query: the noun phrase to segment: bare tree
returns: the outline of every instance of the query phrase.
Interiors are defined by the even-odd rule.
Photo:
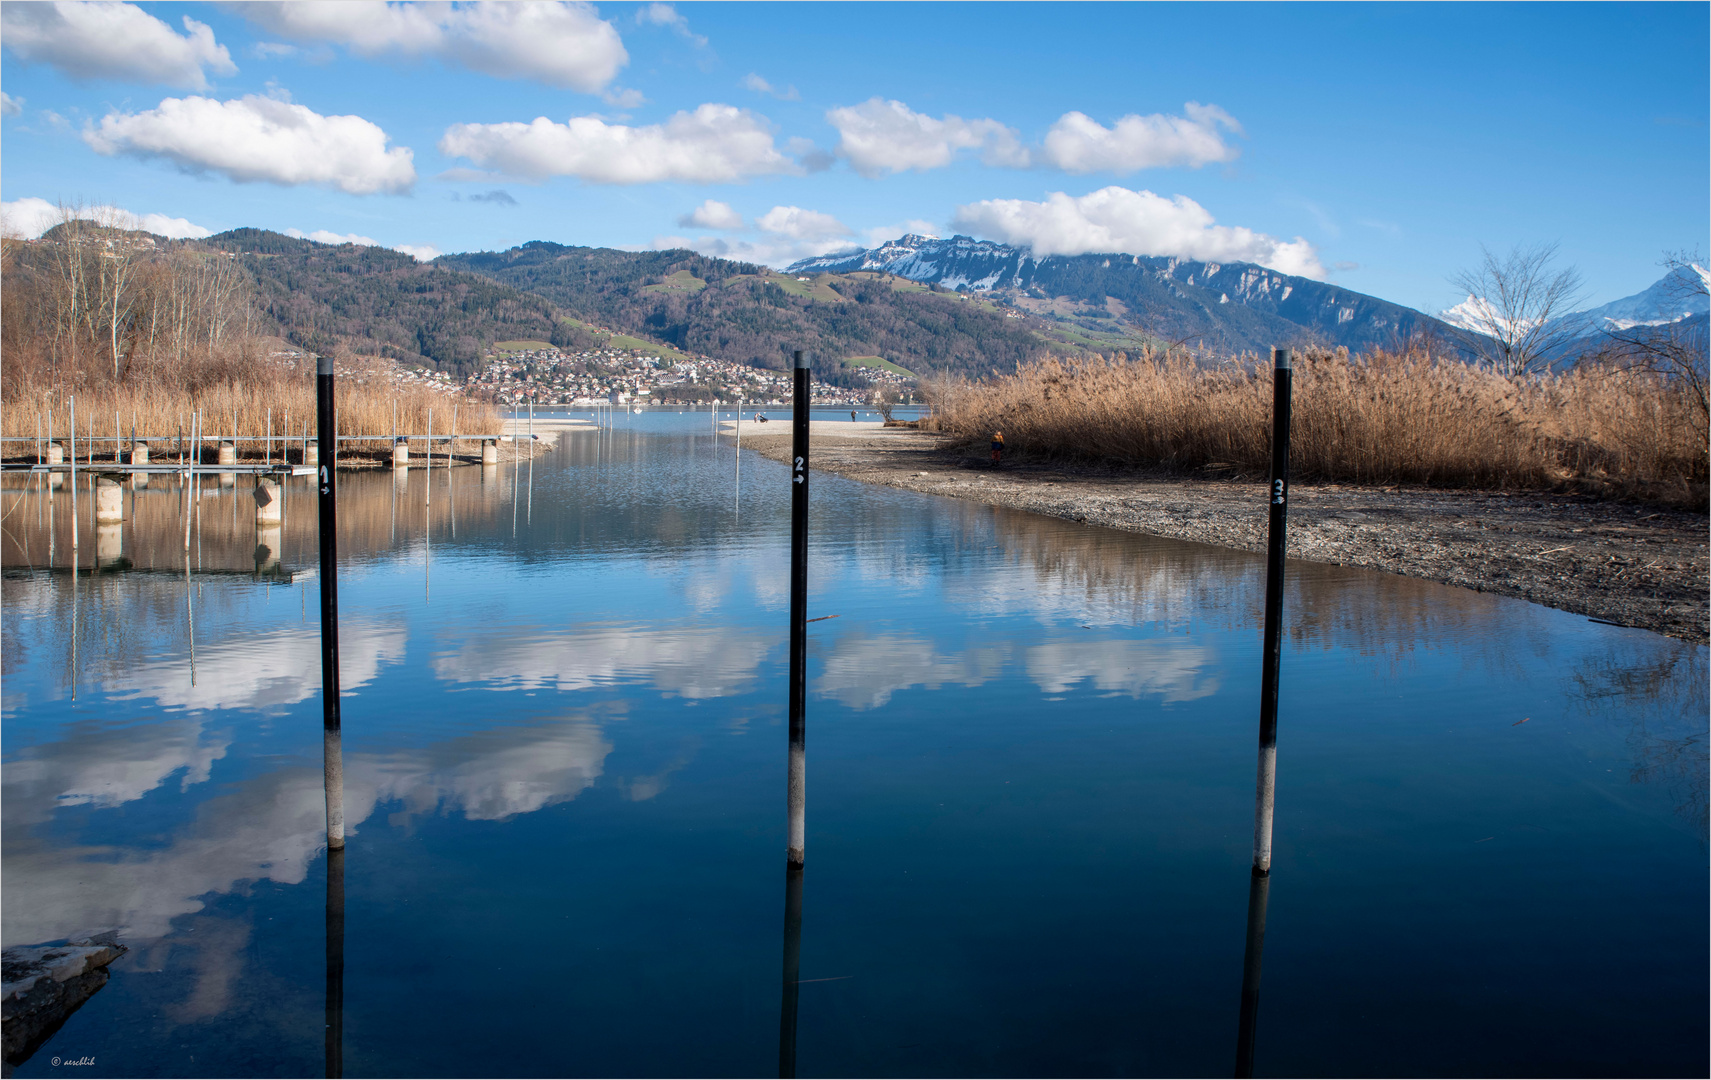
[[[1711,433],[1711,352],[1707,339],[1707,318],[1699,312],[1711,307],[1711,277],[1698,254],[1681,251],[1667,254],[1661,264],[1670,270],[1664,290],[1678,314],[1676,318],[1655,325],[1611,326],[1603,327],[1606,349],[1624,367],[1652,372],[1678,383],[1692,395],[1698,411],[1702,437]]]
[[[1450,282],[1470,298],[1458,308],[1462,315],[1460,336],[1466,346],[1499,373],[1513,375],[1543,370],[1588,328],[1574,313],[1584,293],[1581,276],[1573,267],[1556,269],[1556,243],[1515,247],[1503,258],[1482,247],[1483,260],[1477,268],[1460,272]]]

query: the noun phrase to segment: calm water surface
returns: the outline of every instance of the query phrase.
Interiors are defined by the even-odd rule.
[[[571,433],[532,468],[350,474],[341,479],[341,591],[347,820],[343,1066],[350,1075],[769,1075],[777,1070],[783,913],[788,484],[784,467],[753,456],[714,442],[703,414],[618,416],[612,429]],[[817,477],[813,492],[811,607],[810,647],[808,829],[797,1036],[802,1075],[1228,1075],[1234,1061],[1250,863],[1263,571],[1260,557]],[[1295,563],[1287,596],[1276,842],[1255,1060],[1261,1075],[1705,1075],[1707,1063],[1706,649],[1505,599],[1354,569]],[[117,929],[131,947],[104,988],[16,1073],[55,1076],[52,1057],[96,1059],[79,1076],[319,1075],[325,1067],[326,906],[313,489],[296,480],[278,533],[258,534],[248,484],[204,487],[185,576],[183,491],[161,477],[127,495],[127,523],[97,535],[82,494],[81,570],[70,573],[70,498],[8,487],[4,502],[4,943],[32,945]]]

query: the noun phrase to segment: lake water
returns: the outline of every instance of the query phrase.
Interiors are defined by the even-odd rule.
[[[531,466],[342,475],[340,591],[348,851],[344,858],[342,1061],[348,1075],[770,1075],[778,1069],[784,912],[788,480],[784,467],[744,452],[711,437],[707,414],[652,413],[573,433]],[[820,477],[812,484],[811,618],[809,658],[807,825],[796,1035],[801,1075],[1229,1075],[1235,1060],[1249,885],[1264,567],[1261,557]],[[1704,1075],[1707,1069],[1707,650],[1511,600],[1355,569],[1292,562],[1286,602],[1276,839],[1254,1061],[1260,1075]],[[183,491],[162,477],[126,494],[128,521],[98,537],[82,495],[81,572],[70,573],[69,493],[4,490],[4,943],[32,945],[117,929],[130,948],[112,978],[16,1075],[307,1076],[326,1068],[327,856],[323,846],[314,489],[293,481],[281,532],[258,537],[248,482],[204,488],[185,575]]]

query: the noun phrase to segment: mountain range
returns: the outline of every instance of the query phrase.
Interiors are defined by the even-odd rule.
[[[1360,350],[1395,344],[1421,335],[1448,336],[1451,328],[1441,321],[1410,308],[1338,286],[1244,262],[1222,263],[1116,253],[1036,257],[1026,249],[960,236],[944,239],[908,234],[876,248],[801,260],[788,269],[793,274],[873,272],[964,291],[993,294],[1042,319],[1067,320],[1097,334],[1121,328],[1159,341],[1192,343],[1211,353],[1260,352],[1274,345],[1322,344]]]
[[[646,348],[665,354],[699,354],[771,368],[784,367],[792,348],[811,350],[820,377],[835,384],[862,385],[865,369],[882,360],[921,375],[987,376],[1048,353],[1072,356],[1182,343],[1209,357],[1263,350],[1274,344],[1345,346],[1357,352],[1424,336],[1450,338],[1451,324],[1408,308],[1333,285],[1245,263],[1219,263],[1120,254],[1036,257],[1025,250],[960,236],[945,240],[913,234],[868,250],[804,260],[784,271],[677,250],[631,252],[536,241],[504,251],[444,255],[428,263],[382,248],[322,244],[263,230],[239,229],[198,241],[159,241],[162,246],[229,253],[255,281],[256,316],[299,343],[322,352],[338,344],[464,375],[500,340],[540,340],[567,348]],[[1704,315],[1704,295],[1683,301],[1679,274],[1633,296],[1583,314],[1612,328]]]

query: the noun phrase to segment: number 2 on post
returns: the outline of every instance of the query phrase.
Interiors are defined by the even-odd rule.
[[[804,478],[803,472],[804,466],[804,459],[799,456],[795,458],[795,466],[793,479],[793,483],[804,483]]]

